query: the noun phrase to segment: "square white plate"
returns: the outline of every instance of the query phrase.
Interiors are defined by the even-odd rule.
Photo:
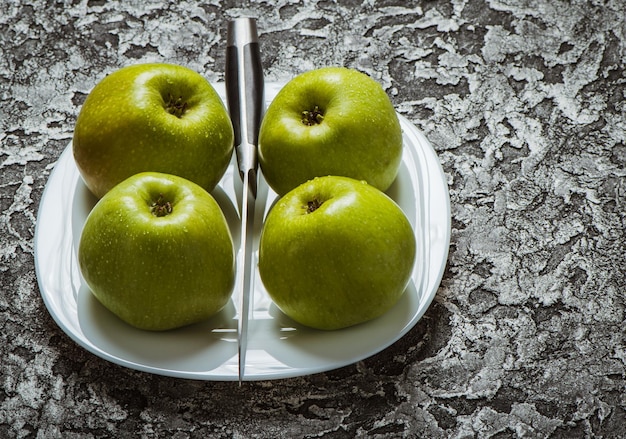
[[[46,185],[39,208],[35,236],[35,266],[41,294],[48,310],[61,329],[83,348],[109,361],[127,367],[152,373],[201,380],[238,380],[237,335],[237,293],[220,313],[206,322],[167,332],[149,332],[136,329],[124,323],[102,306],[92,295],[81,276],[77,265],[77,248],[85,219],[96,201],[84,184],[74,161],[70,144],[59,158]],[[403,209],[414,229],[417,242],[417,257],[411,281],[400,301],[390,311],[373,321],[338,331],[319,331],[300,326],[281,313],[267,295],[257,271],[254,279],[244,380],[262,380],[292,377],[321,372],[351,364],[381,351],[402,337],[418,322],[432,302],[442,278],[447,259],[451,225],[448,186],[436,153],[421,132],[403,116],[399,115],[404,141],[403,159],[397,179],[387,193]],[[239,194],[241,186],[234,160],[212,194],[222,207],[231,229],[236,246],[239,242]],[[262,221],[277,196],[260,177],[255,224],[253,267],[258,259],[258,242]],[[264,90],[268,105],[283,84],[269,82]],[[225,101],[224,84],[219,83],[213,85]]]

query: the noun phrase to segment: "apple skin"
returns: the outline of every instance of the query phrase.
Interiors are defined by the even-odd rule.
[[[212,86],[199,73],[182,66],[170,64],[153,63],[127,66],[116,71],[103,78],[88,95],[77,118],[73,139],[73,152],[76,163],[85,183],[92,193],[100,198],[116,184],[139,172],[150,171],[174,174],[195,182],[208,191],[212,190],[222,177],[232,157],[234,136],[232,124],[223,102]],[[181,113],[180,117],[169,111]]]
[[[269,295],[282,312],[297,322],[316,329],[334,330],[362,323],[382,315],[400,299],[411,277],[416,255],[416,240],[410,223],[398,205],[384,193],[364,182],[344,177],[328,176],[316,178],[296,188],[277,201],[268,214],[261,235],[259,249],[259,273]]]
[[[177,176],[159,173],[148,172],[137,174],[120,183],[99,200],[88,216],[81,235],[78,252],[79,267],[84,279],[94,295],[103,305],[127,323],[141,329],[157,331],[177,328],[207,319],[225,306],[231,296],[234,285],[235,261],[233,242],[226,220],[218,204],[210,194],[194,183]],[[154,215],[152,205],[160,200],[161,204],[170,203],[171,212],[160,216]]]
[[[259,162],[266,180],[272,189],[280,195],[317,176],[337,175],[363,180],[383,191],[387,190],[396,178],[402,156],[402,131],[397,115],[389,98],[379,83],[365,74],[352,69],[340,67],[325,67],[300,74],[286,84],[269,105],[261,125],[259,137]],[[303,112],[307,112],[316,121],[309,126],[303,122]],[[316,106],[324,119],[315,119]]]

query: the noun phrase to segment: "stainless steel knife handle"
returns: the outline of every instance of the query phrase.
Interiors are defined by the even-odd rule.
[[[226,58],[226,73],[225,80],[227,100],[235,135],[235,147],[240,175],[243,178],[247,171],[253,171],[254,183],[250,189],[256,197],[256,178],[258,167],[257,153],[258,133],[264,110],[264,85],[259,43],[255,18],[239,18],[228,23]]]

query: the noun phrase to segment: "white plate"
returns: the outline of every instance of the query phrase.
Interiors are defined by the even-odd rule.
[[[48,310],[60,328],[82,347],[107,360],[126,367],[157,374],[203,380],[238,380],[236,292],[224,310],[206,322],[167,332],[156,333],[137,330],[125,324],[102,306],[91,294],[78,270],[76,252],[84,221],[96,201],[82,181],[74,162],[70,144],[61,155],[46,185],[38,213],[35,236],[35,265],[41,294]],[[383,316],[367,323],[341,330],[328,332],[309,329],[295,323],[281,313],[270,300],[256,272],[244,380],[260,380],[293,377],[325,371],[351,364],[381,351],[406,334],[421,318],[434,298],[446,264],[450,235],[450,204],[446,180],[436,154],[423,134],[405,118],[399,115],[404,135],[403,159],[397,180],[387,192],[403,209],[415,230],[418,245],[417,260],[410,284],[398,304]],[[239,242],[238,194],[241,185],[233,161],[227,172],[213,193],[228,219],[236,246]],[[262,221],[276,196],[261,178],[257,203],[255,241],[256,250]],[[266,99],[269,104],[282,84],[266,84]],[[215,87],[224,100],[224,85],[218,82]],[[253,256],[256,267],[257,252]]]

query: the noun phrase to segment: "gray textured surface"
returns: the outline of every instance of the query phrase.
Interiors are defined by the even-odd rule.
[[[334,1],[192,2],[18,1],[0,0],[0,437],[276,438],[281,437],[521,437],[625,437],[626,422],[626,347],[624,330],[626,171],[626,5],[623,0],[567,1],[540,0]],[[330,64],[350,66],[371,74],[385,86],[399,111],[413,121],[434,144],[448,177],[452,204],[452,238],[448,266],[436,299],[422,321],[402,340],[376,356],[340,370],[296,379],[243,384],[188,381],[145,374],[112,365],[80,349],[54,324],[39,295],[33,263],[33,232],[42,190],[58,156],[70,140],[76,115],[87,93],[101,76],[128,63],[157,60],[185,64],[214,80],[222,80],[225,19],[242,15],[258,15],[267,80],[284,80],[301,71]]]

